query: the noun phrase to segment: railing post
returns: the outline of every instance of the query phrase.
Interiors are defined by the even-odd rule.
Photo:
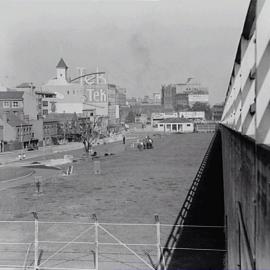
[[[160,233],[160,224],[159,217],[156,213],[155,218],[156,228],[157,244],[156,243],[157,247],[157,270],[160,269],[161,255],[161,248],[160,250],[161,246]]]
[[[35,225],[34,242],[34,270],[38,270],[39,269],[38,262],[39,252],[38,235],[39,231],[38,233],[38,216],[36,212],[32,212],[35,220],[34,226]]]
[[[99,268],[99,263],[98,259],[99,251],[98,234],[98,222],[96,214],[93,214],[93,218],[95,223],[95,270],[98,270]]]

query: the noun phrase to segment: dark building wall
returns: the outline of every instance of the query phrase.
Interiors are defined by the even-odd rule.
[[[176,109],[180,109],[189,108],[189,105],[188,94],[187,94],[180,93],[175,95],[175,105]]]
[[[224,185],[225,214],[225,218],[227,225],[227,234],[228,262],[227,269],[270,269],[270,186],[269,182],[270,176],[270,148],[265,146],[256,145],[254,140],[239,133],[225,127],[221,125],[222,143],[223,173]]]
[[[176,86],[174,85],[168,85],[166,86],[162,86],[161,95],[161,103],[165,110],[166,109],[173,109],[175,106],[175,102],[176,102],[175,98],[176,92]]]
[[[257,212],[256,235],[257,240],[256,243],[256,262],[257,269],[270,269],[270,147],[268,146],[259,145],[257,148],[257,155],[258,159],[257,164],[257,184],[258,182],[257,191],[258,191],[257,198]]]

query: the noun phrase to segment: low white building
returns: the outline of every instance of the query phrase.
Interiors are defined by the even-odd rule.
[[[193,133],[194,131],[194,124],[192,121],[182,117],[183,118],[168,118],[163,120],[157,124],[157,127],[158,131],[164,132],[175,133]]]
[[[158,113],[152,113],[151,116],[151,124],[153,127],[157,127],[157,124],[165,119],[172,118],[184,118],[192,120],[197,121],[205,120],[205,112],[203,111],[178,111],[180,112],[176,112]]]

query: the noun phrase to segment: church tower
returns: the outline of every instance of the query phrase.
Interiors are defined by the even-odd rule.
[[[57,78],[58,80],[62,80],[67,81],[67,71],[68,67],[64,61],[63,58],[61,58],[56,67],[57,74]]]

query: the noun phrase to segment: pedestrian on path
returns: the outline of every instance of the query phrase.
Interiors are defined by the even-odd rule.
[[[125,135],[123,135],[123,144],[125,144],[125,139],[126,141]]]

